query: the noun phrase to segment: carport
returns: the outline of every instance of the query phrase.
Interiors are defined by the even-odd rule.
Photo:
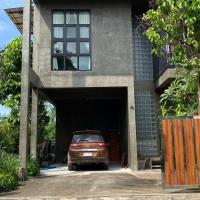
[[[123,156],[128,154],[128,125],[127,102],[127,91],[126,87],[122,88],[86,88],[52,89],[46,89],[42,91],[55,103],[56,109],[56,162],[62,162],[65,154],[64,149],[69,147],[72,137],[74,131],[83,130],[101,130],[105,135],[107,141],[109,145],[109,158],[111,163],[120,163]]]

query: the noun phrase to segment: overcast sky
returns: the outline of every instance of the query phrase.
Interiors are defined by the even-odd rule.
[[[23,6],[23,0],[0,0],[0,48],[2,48],[6,46],[9,42],[10,41],[15,37],[21,34],[19,32],[17,29],[10,19],[6,14],[4,10],[4,9],[8,8],[19,7]],[[5,115],[10,111],[4,107],[3,108],[0,104],[0,115]]]

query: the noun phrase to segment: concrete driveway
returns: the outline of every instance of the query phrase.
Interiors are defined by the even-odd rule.
[[[163,191],[161,183],[160,170],[150,171],[145,171],[133,172],[128,169],[121,169],[118,167],[111,167],[110,171],[106,171],[96,168],[83,168],[77,171],[68,172],[67,167],[59,167],[51,170],[43,170],[41,177],[30,179],[22,184],[16,191],[9,193],[0,195],[0,199],[19,199],[17,198],[26,199],[86,199],[145,199],[176,199],[176,197],[170,195],[166,195]],[[179,195],[177,199],[183,199],[184,196]]]

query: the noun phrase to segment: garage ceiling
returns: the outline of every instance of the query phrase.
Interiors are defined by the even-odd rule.
[[[59,100],[78,99],[118,99],[122,99],[126,97],[126,88],[75,88],[71,89],[46,89],[42,90],[45,95],[50,99],[53,101]]]

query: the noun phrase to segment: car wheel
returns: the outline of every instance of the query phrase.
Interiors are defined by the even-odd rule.
[[[69,152],[68,155],[68,170],[71,171],[73,170],[73,164],[71,162]]]
[[[72,163],[69,163],[68,166],[68,171],[72,171],[73,170],[73,166]]]
[[[107,170],[109,169],[109,165],[106,163],[104,163],[104,169]]]

